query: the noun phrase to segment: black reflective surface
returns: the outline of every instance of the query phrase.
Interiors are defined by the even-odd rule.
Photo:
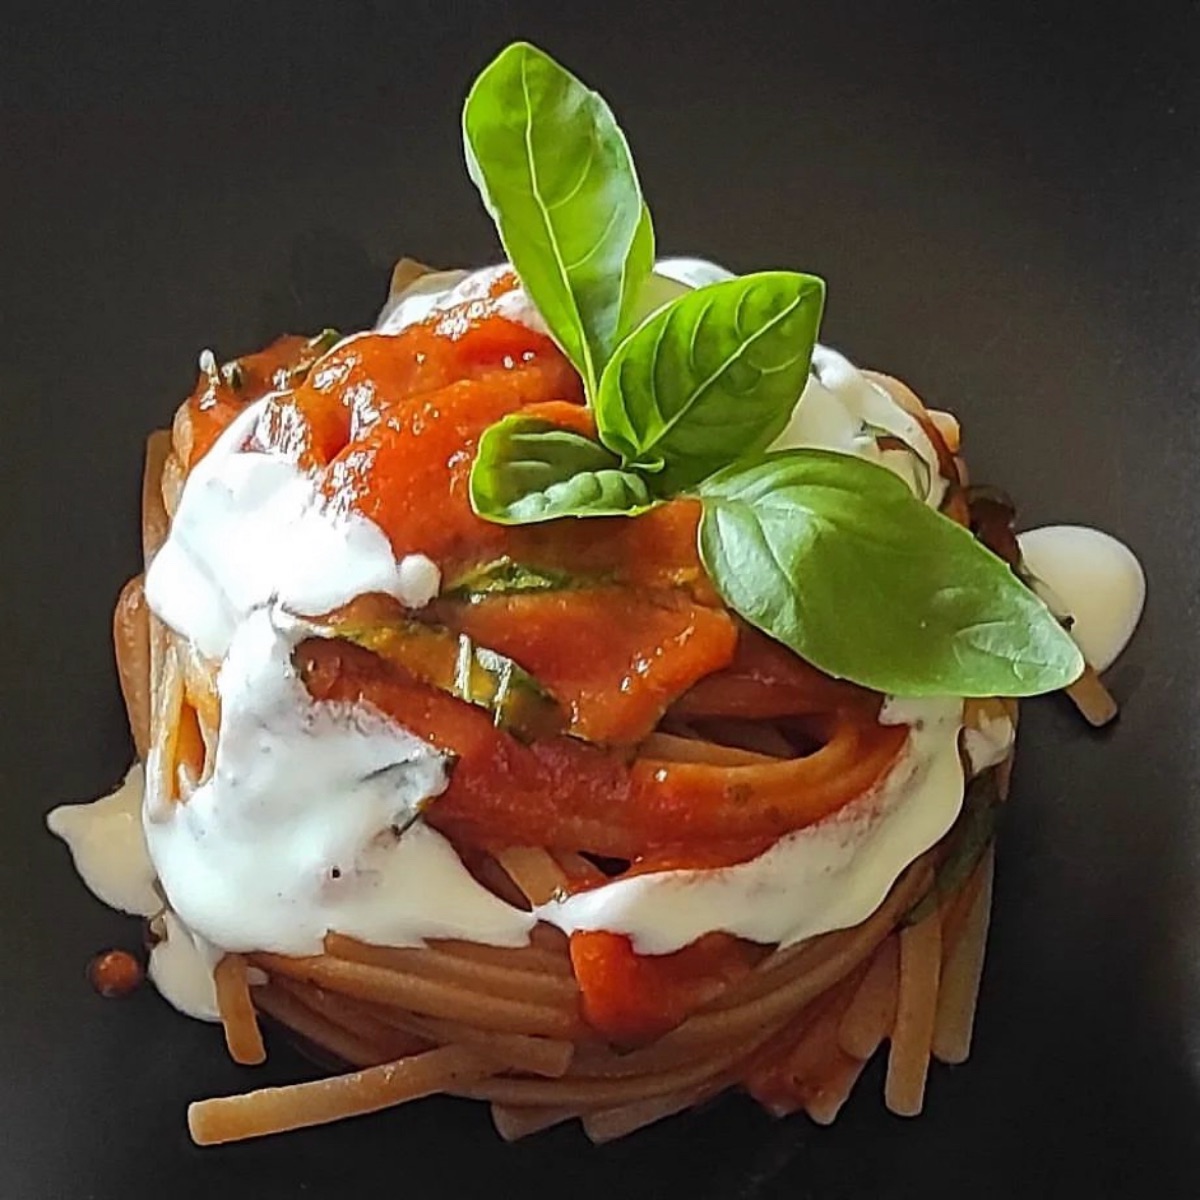
[[[2,407],[4,708],[0,763],[6,834],[0,876],[0,1195],[10,1198],[421,1196],[826,1197],[1194,1196],[1200,1193],[1200,690],[1197,685],[1199,387],[1200,15],[1194,5],[782,4],[418,4],[148,7],[137,21],[102,6],[9,10],[0,48],[0,403]],[[120,776],[130,753],[107,642],[111,600],[137,561],[136,494],[143,434],[166,420],[191,381],[200,347],[232,355],[281,330],[367,321],[382,296],[390,262],[405,252],[446,266],[492,259],[493,236],[461,166],[456,116],[468,79],[506,39],[535,38],[606,92],[632,141],[665,251],[702,253],[740,269],[782,265],[819,271],[831,284],[825,338],[863,362],[892,371],[964,419],[974,473],[1014,490],[1030,525],[1052,519],[1096,524],[1123,536],[1143,557],[1152,591],[1140,637],[1110,678],[1126,709],[1116,730],[1098,737],[1055,701],[1027,706],[1015,796],[1003,826],[996,911],[974,1059],[963,1069],[935,1069],[925,1117],[909,1123],[884,1114],[876,1066],[833,1130],[770,1120],[739,1099],[597,1151],[570,1129],[509,1149],[493,1137],[485,1109],[446,1100],[291,1138],[203,1153],[188,1144],[182,1114],[190,1098],[304,1076],[307,1067],[282,1044],[257,1076],[227,1063],[218,1032],[176,1016],[149,989],[122,1003],[93,997],[83,967],[97,948],[136,943],[137,927],[90,900],[41,822],[52,803],[96,795]]]

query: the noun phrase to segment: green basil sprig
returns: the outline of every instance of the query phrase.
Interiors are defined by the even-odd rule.
[[[595,422],[594,439],[515,413],[484,432],[472,470],[469,489],[475,511],[492,522],[527,523],[570,517],[636,515],[661,500],[688,493],[701,499],[700,553],[714,584],[733,610],[825,671],[876,689],[904,695],[1028,695],[1067,686],[1084,668],[1079,651],[1043,603],[967,531],[928,508],[887,470],[850,456],[815,450],[763,453],[786,424],[805,385],[823,306],[824,285],[814,277],[786,272],[759,273],[674,297],[653,278],[654,233],[626,141],[605,101],[538,49],[521,42],[505,50],[479,77],[468,96],[462,121],[469,168],[528,296],[583,379]]]
[[[682,297],[653,314],[621,344],[603,374],[594,407],[600,439],[645,477],[656,495],[668,496],[690,486],[742,455],[764,449],[783,430],[805,385],[823,306],[825,284],[813,276],[779,271],[752,275],[701,288]]]
[[[744,454],[764,449],[785,425],[805,384],[823,300],[823,283],[811,276],[787,272],[769,272],[718,283],[686,294],[653,314],[624,340],[602,374],[594,410],[599,442],[512,415],[485,433],[471,472],[471,497],[476,513],[506,524],[571,516],[617,515],[614,506],[625,496],[629,513],[642,510],[655,498],[669,498]],[[568,478],[573,470],[582,474],[575,485]]]
[[[654,234],[626,140],[606,102],[539,49],[525,42],[510,45],[483,71],[468,94],[463,113],[463,131],[468,170],[496,224],[504,247],[525,289],[557,341],[582,376],[589,395],[594,396],[600,373],[612,352],[654,262]]]
[[[1080,651],[1040,600],[965,529],[918,501],[900,479],[881,466],[832,451],[804,450],[768,454],[722,471],[699,485],[703,508],[699,542],[703,563],[726,602],[744,618],[830,674],[899,695],[1026,696],[1065,686],[1084,669]]]
[[[514,413],[489,428],[482,436],[470,477],[470,497],[476,511],[499,523],[516,524],[540,522],[568,516],[630,516],[649,508],[654,501],[640,475],[622,469],[620,458],[590,438],[537,419]]]

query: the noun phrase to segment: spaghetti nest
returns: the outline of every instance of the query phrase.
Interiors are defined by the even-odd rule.
[[[695,555],[696,511],[678,500],[636,518],[505,528],[478,521],[466,500],[464,476],[481,429],[509,411],[534,410],[568,428],[588,427],[577,380],[549,340],[476,307],[448,331],[447,317],[395,336],[363,335],[317,358],[312,343],[289,338],[200,383],[168,433],[152,436],[147,457],[143,524],[147,562],[166,536],[188,472],[247,403],[264,401],[257,438],[318,477],[331,506],[369,516],[398,547],[420,545],[443,573],[440,598],[417,614],[372,594],[321,617],[293,661],[313,700],[367,702],[451,757],[450,786],[422,814],[450,840],[477,881],[520,908],[651,870],[717,868],[745,861],[877,788],[903,751],[907,729],[879,723],[880,696],[829,678],[739,622],[717,600]],[[214,974],[229,1053],[243,1064],[264,1059],[259,1016],[277,1022],[342,1073],[303,1084],[194,1103],[188,1121],[197,1143],[225,1142],[328,1121],[438,1092],[487,1100],[502,1136],[513,1139],[577,1117],[592,1140],[605,1141],[739,1086],[777,1115],[803,1109],[821,1124],[833,1120],[866,1062],[888,1041],[887,1105],[898,1114],[920,1111],[930,1057],[958,1063],[968,1052],[991,899],[990,813],[1007,786],[1007,760],[977,779],[949,835],[905,869],[879,908],[861,924],[781,949],[714,932],[670,955],[642,956],[620,935],[536,926],[529,946],[515,949],[444,940],[411,950],[370,945],[330,931],[321,955],[225,954]],[[114,621],[120,671],[139,754],[155,758],[151,801],[183,804],[212,774],[221,711],[215,665],[148,612],[139,575],[122,592]],[[953,418],[928,412],[903,384],[874,377],[925,428],[947,482],[947,515],[970,521]],[[998,707],[1015,720],[1013,703],[970,702],[963,720]]]

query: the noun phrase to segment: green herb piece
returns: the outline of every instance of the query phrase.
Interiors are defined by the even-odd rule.
[[[539,567],[517,562],[506,555],[491,562],[474,567],[454,579],[443,589],[442,596],[446,599],[471,599],[485,595],[522,593],[568,589],[579,585],[579,581],[564,571]]]
[[[417,680],[491,713],[495,725],[523,739],[543,738],[564,732],[568,723],[565,712],[536,679],[508,657],[476,644],[471,638],[439,626],[398,618],[390,620],[363,622],[336,620],[313,629],[321,636],[334,637],[362,647],[406,671]]]
[[[490,520],[506,524],[532,523],[568,516],[606,516],[634,514],[648,508],[654,501],[641,477],[621,468],[620,459],[601,444],[581,434],[559,428],[546,421],[513,414],[492,426],[482,436],[470,476],[470,496],[474,511]]]
[[[882,467],[829,451],[803,450],[769,454],[728,469],[702,483],[701,556],[716,587],[735,612],[824,671],[875,689],[902,695],[1023,696],[1064,688],[1082,673],[1083,657],[1045,605],[997,558],[964,529],[919,502],[899,479]]]
[[[595,394],[601,372],[622,334],[622,323],[654,262],[654,239],[649,213],[644,204],[628,145],[607,103],[547,55],[526,42],[510,45],[483,71],[469,92],[462,117],[468,170],[498,228],[503,246],[525,289],[557,341],[582,376],[589,396]]]
[[[276,372],[274,382],[281,390],[298,388],[304,383],[316,363],[341,340],[342,336],[338,330],[331,328],[327,328],[308,339],[296,359],[291,365]]]
[[[684,295],[655,313],[621,344],[603,374],[595,404],[598,433],[606,446],[622,455],[626,465],[646,474],[649,487],[659,497],[674,494],[743,456],[764,449],[784,428],[805,386],[823,306],[824,284],[813,276],[787,272],[765,272],[707,286]]]
[[[308,346],[319,355],[324,354],[340,341],[342,336],[337,329],[327,327],[309,339]]]

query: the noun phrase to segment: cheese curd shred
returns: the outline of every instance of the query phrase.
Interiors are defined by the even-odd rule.
[[[108,904],[155,919],[158,936],[149,974],[177,1008],[225,1023],[230,1049],[250,1043],[255,1007],[354,1068],[335,1099],[317,1080],[279,1112],[254,1096],[194,1107],[192,1135],[209,1143],[330,1119],[438,1089],[487,1099],[506,1138],[577,1116],[593,1139],[604,1141],[739,1082],[769,1108],[832,1120],[867,1058],[890,1037],[889,1107],[919,1110],[929,1056],[965,1058],[985,933],[991,861],[977,830],[1006,786],[1017,715],[1011,702],[884,698],[827,678],[732,620],[709,593],[694,553],[695,513],[676,501],[638,519],[511,531],[477,521],[462,488],[474,439],[498,415],[532,406],[568,424],[579,419],[577,385],[507,267],[480,272],[427,274],[388,300],[374,332],[350,337],[298,372],[296,339],[244,360],[240,389],[210,378],[184,408],[160,482],[171,526],[147,566],[151,677],[136,679],[152,711],[144,803],[137,769],[114,797],[50,814],[88,886]],[[942,466],[958,453],[957,431],[902,390],[818,346],[810,380],[777,447],[818,446],[880,462],[935,508],[964,493]],[[1110,539],[1037,530],[1022,540],[1085,650],[1110,662],[1133,631],[1144,590],[1135,559]],[[663,260],[647,289],[648,307],[728,274],[701,260]],[[536,590],[506,589],[514,564],[552,581]],[[678,829],[679,797],[690,798],[699,832]]]

